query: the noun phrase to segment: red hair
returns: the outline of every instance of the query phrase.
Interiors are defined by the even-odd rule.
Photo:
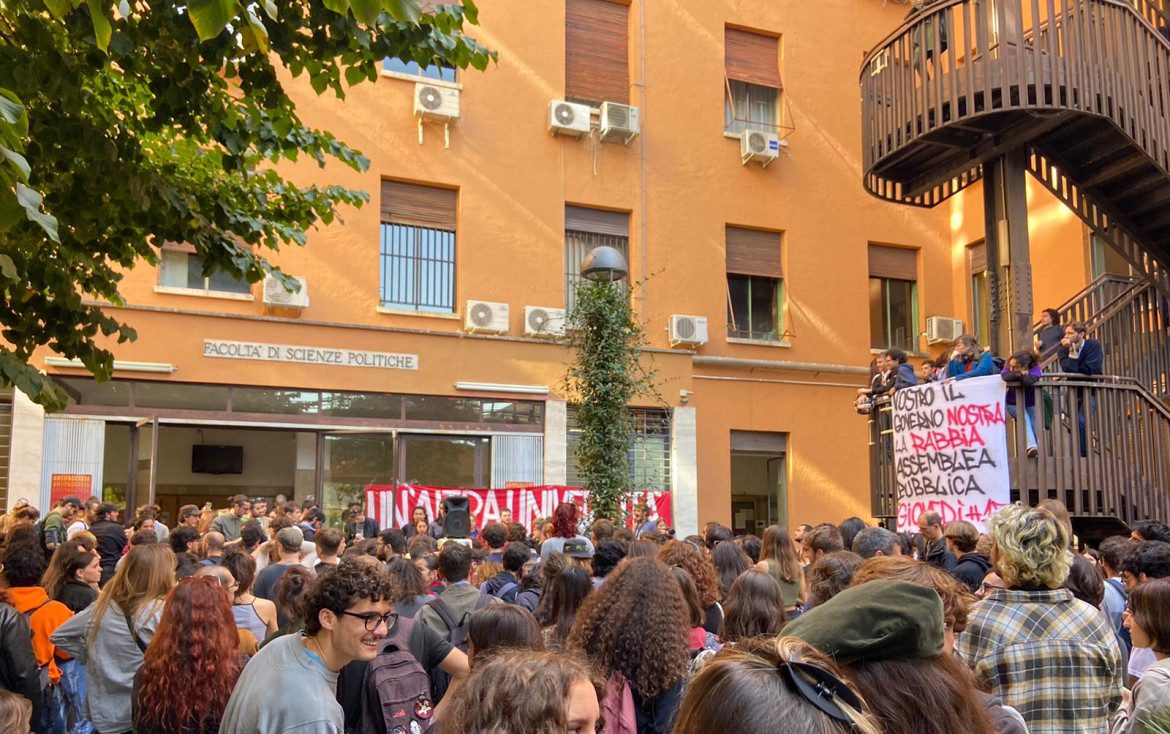
[[[563,502],[558,505],[554,511],[552,521],[555,537],[572,538],[578,534],[579,513],[577,505],[571,502]]]
[[[136,727],[169,731],[202,730],[220,721],[241,670],[236,627],[227,593],[214,577],[192,577],[181,580],[169,593],[155,634],[145,654],[141,675],[141,686],[137,694],[138,712],[135,722]]]

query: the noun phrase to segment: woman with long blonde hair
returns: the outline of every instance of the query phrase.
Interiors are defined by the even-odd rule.
[[[99,732],[124,732],[132,730],[131,699],[134,676],[142,665],[145,651],[159,622],[165,598],[175,583],[175,555],[166,544],[147,544],[132,547],[93,604],[61,625],[51,636],[52,643],[85,664],[87,673],[86,706],[88,717]]]

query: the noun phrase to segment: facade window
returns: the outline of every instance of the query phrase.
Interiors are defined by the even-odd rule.
[[[672,482],[670,455],[671,435],[671,413],[666,410],[642,409],[630,409],[633,424],[629,439],[629,473],[634,491],[670,491]],[[567,413],[567,449],[568,453],[567,482],[570,486],[583,487],[585,482],[581,475],[577,460],[577,449],[580,443],[581,432],[577,424],[577,412],[575,407],[570,406]]]
[[[384,180],[382,185],[380,249],[380,302],[383,307],[437,313],[454,313],[456,309],[455,287],[456,271],[456,194],[454,190]]]
[[[582,281],[580,270],[581,263],[588,252],[596,247],[604,245],[616,248],[629,263],[629,217],[627,213],[598,210],[566,205],[565,214],[565,309],[570,314],[575,304],[576,289]]]
[[[214,293],[251,294],[251,283],[220,270],[213,271],[208,277],[204,275],[204,259],[194,252],[194,247],[189,245],[169,244],[162,249],[159,270],[159,285],[168,288],[177,288]]]
[[[732,28],[725,28],[725,131],[737,135],[747,128],[775,133],[779,128],[779,100],[783,88],[779,71],[779,38]]]
[[[610,0],[566,0],[566,60],[565,95],[568,100],[597,106],[604,101],[629,103],[628,5]]]
[[[383,59],[382,71],[410,76],[416,76],[421,78],[456,83],[456,68],[443,65],[437,65],[433,64],[423,68],[415,61],[405,61],[392,57],[387,57]]]
[[[991,310],[990,293],[990,279],[987,265],[986,248],[985,243],[981,242],[967,248],[972,298],[971,311],[974,334],[981,344],[990,343],[991,336],[990,319]]]
[[[877,349],[896,347],[911,352],[918,352],[917,273],[917,254],[915,250],[877,245],[869,245],[869,286],[871,329],[871,347]]]
[[[727,226],[726,231],[727,313],[728,337],[767,341],[780,341],[784,335],[783,320],[781,237],[780,233]]]

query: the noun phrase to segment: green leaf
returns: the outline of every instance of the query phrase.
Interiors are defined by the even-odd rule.
[[[53,16],[58,19],[63,19],[71,12],[79,6],[81,2],[72,2],[69,0],[44,0],[44,4]]]
[[[107,12],[107,7],[103,7],[103,0],[86,0],[86,4],[89,10],[94,29],[96,45],[104,52],[108,48],[112,31],[112,27]]]
[[[274,0],[262,0],[262,6],[266,14],[271,20],[278,20],[278,10]]]
[[[16,200],[24,208],[26,217],[30,221],[39,225],[54,242],[60,242],[58,232],[58,223],[56,218],[41,211],[43,196],[38,192],[17,182],[16,187]]]
[[[239,9],[238,0],[191,0],[188,6],[188,10],[191,21],[201,41],[206,41],[220,34],[232,19],[236,17]]]
[[[261,19],[256,14],[253,6],[249,5],[244,9],[248,24],[253,33],[253,40],[263,54],[267,54],[269,47],[269,38],[267,29]]]
[[[11,167],[15,168],[18,172],[22,180],[28,181],[31,170],[29,165],[24,156],[3,146],[0,146],[0,155],[11,163]]]
[[[383,3],[382,0],[350,0],[351,9],[356,19],[368,25],[375,25],[382,10]]]
[[[15,196],[12,190],[0,190],[0,232],[4,232],[10,229],[25,218],[23,209],[17,201]]]
[[[13,126],[17,135],[22,138],[28,134],[28,118],[26,109],[18,97],[10,91],[5,89],[0,89],[0,119]]]
[[[349,10],[349,0],[322,0],[325,7],[330,10],[342,15],[348,14]]]
[[[382,8],[394,19],[401,22],[417,23],[421,15],[421,3],[417,0],[382,0]]]
[[[362,67],[358,66],[353,66],[346,69],[345,74],[346,82],[351,86],[355,85],[366,79],[366,74]]]
[[[12,258],[5,254],[0,254],[0,275],[12,281],[19,281],[20,275]]]

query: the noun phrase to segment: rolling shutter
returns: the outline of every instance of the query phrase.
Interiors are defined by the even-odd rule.
[[[587,232],[597,234],[624,237],[629,237],[629,213],[617,212],[586,208],[571,205],[565,207],[565,230]]]
[[[456,190],[385,180],[382,182],[381,201],[381,221],[391,223],[452,231],[456,230],[456,202],[457,194]]]
[[[913,281],[917,280],[917,250],[877,245],[870,245],[868,253],[869,271],[870,277]]]
[[[628,103],[629,97],[628,5],[607,0],[566,0],[566,66],[565,93],[567,98],[595,103],[605,101]]]
[[[987,271],[987,251],[985,242],[980,242],[967,248],[969,263],[970,274],[974,275],[983,272]]]
[[[726,230],[726,268],[728,273],[775,278],[782,278],[781,253],[781,234],[774,232],[768,232],[728,226]]]
[[[731,28],[725,28],[725,71],[729,79],[772,88],[779,90],[783,88],[779,70],[779,38]]]

